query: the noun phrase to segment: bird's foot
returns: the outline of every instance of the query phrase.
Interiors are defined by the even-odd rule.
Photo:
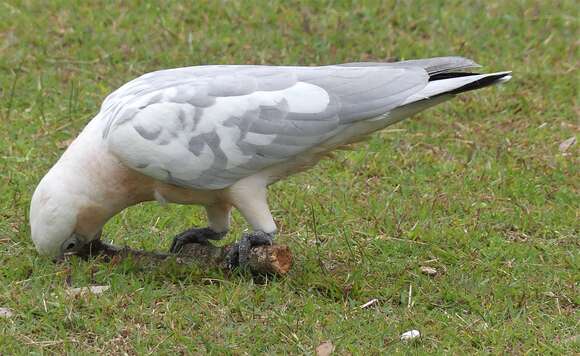
[[[176,253],[180,252],[184,245],[191,243],[209,244],[209,240],[220,240],[225,236],[227,232],[217,232],[208,227],[204,228],[193,228],[185,231],[174,237],[170,250],[171,253]]]
[[[255,231],[244,235],[240,241],[233,245],[226,259],[229,268],[233,268],[239,266],[244,266],[248,260],[251,248],[255,246],[268,245],[272,245],[273,243],[274,233],[268,233],[261,231]]]

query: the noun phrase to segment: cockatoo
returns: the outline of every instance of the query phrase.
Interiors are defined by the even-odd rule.
[[[192,242],[205,243],[223,238],[230,226],[230,212],[235,206],[253,230],[243,235],[230,256],[231,265],[244,265],[252,246],[272,243],[277,228],[267,203],[267,189],[270,184],[313,166],[332,150],[360,141],[370,134],[462,93],[509,80],[512,72],[481,74],[465,72],[479,65],[462,57],[440,57],[390,63],[352,63],[324,66],[207,65],[163,70],[145,74],[123,85],[104,100],[100,110],[42,179],[33,194],[30,210],[31,236],[38,253],[54,257],[77,252],[90,242],[100,237],[103,226],[110,218],[130,206],[147,201],[202,205],[207,213],[208,227],[189,229],[174,238],[170,251],[178,252],[184,244]]]

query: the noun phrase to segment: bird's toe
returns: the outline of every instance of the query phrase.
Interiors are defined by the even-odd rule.
[[[274,234],[261,231],[255,231],[248,234],[244,234],[240,242],[236,244],[237,252],[237,264],[240,266],[244,266],[248,261],[251,248],[255,246],[268,245],[273,245]]]
[[[185,245],[192,243],[205,244],[209,244],[209,240],[218,240],[224,237],[227,232],[217,232],[209,228],[192,228],[174,237],[170,249],[170,253],[178,253],[182,250]]]

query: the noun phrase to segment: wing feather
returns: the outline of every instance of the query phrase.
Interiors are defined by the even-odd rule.
[[[150,73],[128,83],[109,96],[102,105],[101,114],[105,121],[103,134],[111,151],[128,166],[154,178],[181,186],[197,189],[222,189],[269,166],[289,160],[322,143],[356,122],[388,114],[408,97],[424,88],[428,80],[428,73],[421,67],[356,66],[296,67],[243,66],[205,66],[176,69]]]

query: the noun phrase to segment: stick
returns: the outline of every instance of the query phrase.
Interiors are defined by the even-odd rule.
[[[105,243],[100,240],[94,240],[83,250],[76,254],[81,257],[86,258],[94,256],[102,256],[111,259],[125,258],[129,256],[140,259],[164,260],[170,257],[177,257],[180,262],[197,264],[201,266],[208,266],[213,268],[230,269],[226,262],[226,257],[233,246],[231,245],[219,247],[208,244],[191,243],[184,246],[178,254],[174,254],[144,251],[131,249],[127,247],[121,248]],[[288,246],[282,245],[273,245],[269,246],[256,246],[251,249],[248,262],[248,267],[251,272],[259,274],[267,274],[284,275],[288,273],[292,264],[292,254]]]
[[[292,261],[292,255],[290,249],[284,245],[272,245],[270,246],[256,246],[251,249],[248,261],[248,266],[252,272],[260,273],[284,275],[289,271]],[[226,257],[233,246],[218,247],[208,244],[202,244],[192,243],[184,246],[178,255],[179,257],[209,265],[216,266],[227,270]]]

